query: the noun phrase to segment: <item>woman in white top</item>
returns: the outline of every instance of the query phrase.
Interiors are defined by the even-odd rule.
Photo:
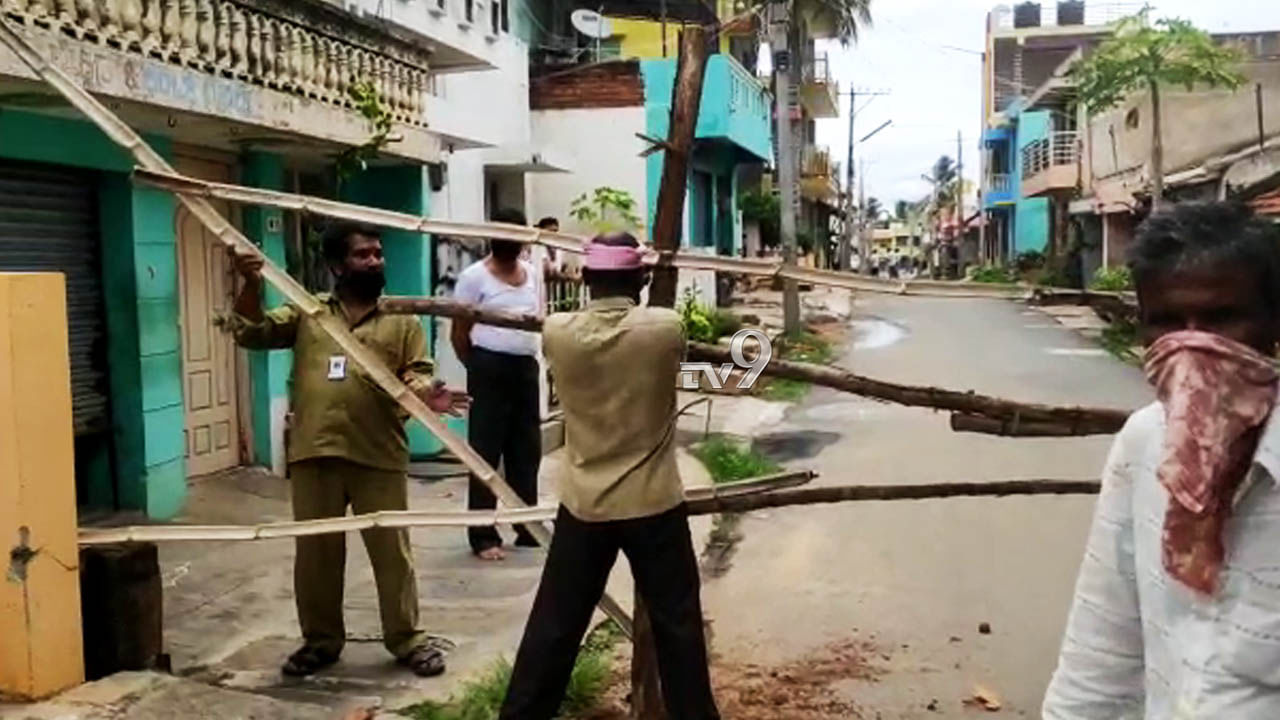
[[[504,477],[521,498],[530,505],[537,504],[537,479],[541,456],[541,441],[537,338],[532,332],[490,326],[457,319],[451,325],[451,341],[457,356],[467,369],[469,391],[473,399],[468,426],[468,442],[493,468],[504,462]],[[494,239],[490,241],[490,255],[461,272],[453,292],[458,300],[486,309],[523,314],[542,314],[538,274],[533,265],[520,259],[522,243]],[[495,526],[468,528],[468,534],[473,553],[485,560],[503,560],[502,539]],[[473,477],[469,487],[468,509],[494,509],[497,500],[485,486]],[[492,218],[496,222],[525,225],[525,217],[516,210],[501,210]],[[536,542],[523,527],[517,527],[517,546],[536,546]]]

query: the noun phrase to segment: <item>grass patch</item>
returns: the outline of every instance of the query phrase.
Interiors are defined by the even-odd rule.
[[[714,435],[694,449],[694,453],[707,469],[714,482],[718,484],[751,478],[778,472],[781,468],[770,459],[758,451],[721,435]]]
[[[775,357],[780,359],[822,365],[828,364],[835,359],[836,349],[828,339],[816,333],[804,331],[798,334],[783,336],[774,346]],[[759,386],[758,395],[767,400],[783,402],[799,402],[805,398],[810,388],[809,382],[787,378],[767,377]]]
[[[972,282],[992,284],[1015,284],[1021,280],[1020,274],[1016,269],[999,266],[983,266],[974,270],[970,279]]]
[[[1110,324],[1102,330],[1100,341],[1103,347],[1114,356],[1123,362],[1134,365],[1141,365],[1142,359],[1140,354],[1133,349],[1139,344],[1138,337],[1138,328],[1134,323],[1124,320],[1118,320]]]
[[[512,664],[504,658],[499,658],[477,676],[463,685],[460,691],[444,703],[428,701],[404,708],[396,712],[415,720],[496,720],[507,691],[512,671]],[[560,711],[559,718],[576,718],[593,709],[608,686],[613,664],[613,650],[623,636],[620,628],[611,620],[605,620],[588,634],[577,657]]]

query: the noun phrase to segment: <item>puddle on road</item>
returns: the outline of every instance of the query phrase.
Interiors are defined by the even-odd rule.
[[[870,349],[881,349],[897,343],[906,337],[908,332],[904,326],[881,319],[872,317],[853,320],[850,324],[854,336],[853,349],[857,350]]]
[[[842,437],[840,433],[812,430],[800,430],[774,433],[758,436],[752,442],[752,447],[776,462],[782,463],[797,460],[814,458],[822,449],[839,441]]]

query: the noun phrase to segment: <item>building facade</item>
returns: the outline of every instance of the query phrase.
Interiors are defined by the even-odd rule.
[[[52,62],[104,101],[184,174],[207,179],[338,198],[425,215],[439,211],[445,169],[467,148],[505,148],[505,136],[464,127],[433,127],[446,105],[435,96],[457,74],[479,78],[528,53],[516,18],[506,15],[521,6],[501,0],[423,0],[395,5],[404,17],[379,15],[380,3],[330,3],[319,0],[112,0],[92,3],[4,2],[4,16]],[[226,322],[238,283],[223,249],[168,193],[131,182],[130,156],[70,108],[9,51],[0,48],[0,270],[60,270],[67,279],[78,499],[85,510],[135,510],[163,520],[181,511],[189,478],[253,462],[283,470],[290,353],[245,353],[234,346]],[[226,217],[313,291],[327,290],[328,274],[318,256],[316,221],[293,213],[222,204]],[[384,238],[390,294],[429,295],[437,283],[432,237],[389,231]],[[372,139],[369,112],[392,119],[392,139],[367,168],[340,160]],[[413,450],[428,454],[437,445],[422,428],[413,429]]]

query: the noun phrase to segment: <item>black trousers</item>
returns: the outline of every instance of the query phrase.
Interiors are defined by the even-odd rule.
[[[468,443],[495,469],[503,462],[505,479],[527,504],[537,504],[537,481],[541,457],[541,427],[539,405],[538,363],[534,357],[504,353],[473,347],[467,362],[467,384],[472,400],[468,426]],[[469,540],[474,553],[503,544],[495,526],[468,528]],[[468,509],[494,509],[497,499],[474,475],[470,481]],[[522,528],[517,528],[519,545],[537,545]]]
[[[671,720],[717,720],[719,716],[711,690],[700,600],[700,581],[684,505],[662,514],[631,520],[590,523],[576,519],[562,506],[558,512],[554,535],[535,600],[517,656],[499,720],[551,720],[560,708],[581,642],[620,549],[629,560],[639,594],[648,606],[655,640],[664,701]]]

